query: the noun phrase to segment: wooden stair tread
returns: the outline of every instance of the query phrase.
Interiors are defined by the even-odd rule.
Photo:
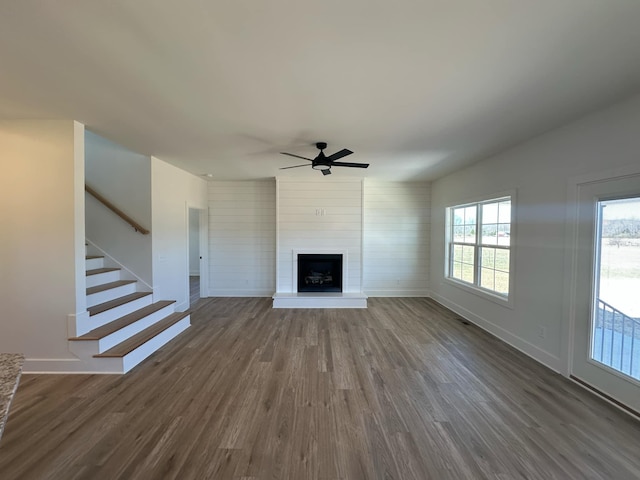
[[[117,271],[121,270],[118,268],[100,268],[96,269],[88,270],[86,272],[86,276],[89,276],[104,273],[116,271]]]
[[[122,286],[131,284],[136,282],[136,280],[120,280],[118,281],[112,282],[92,287],[86,288],[86,295],[89,295],[108,290]]]
[[[104,325],[96,328],[83,335],[77,337],[73,337],[68,340],[72,341],[95,340],[99,340],[141,319],[176,302],[174,301],[159,301],[128,314]]]
[[[96,259],[104,258],[104,256],[96,255],[88,255],[84,258],[87,260]]]
[[[127,303],[152,294],[151,292],[136,292],[107,302],[96,305],[87,309],[90,316],[98,314],[125,304]]]
[[[190,310],[185,312],[177,312],[170,315],[137,334],[103,353],[94,355],[95,358],[106,357],[123,357],[148,341],[163,331],[169,328],[190,314]]]

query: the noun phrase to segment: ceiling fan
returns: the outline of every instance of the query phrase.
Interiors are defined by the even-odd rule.
[[[287,169],[311,166],[313,169],[322,171],[323,175],[327,175],[331,174],[331,167],[334,166],[344,167],[367,168],[370,164],[346,162],[341,162],[335,161],[354,153],[348,149],[343,149],[326,157],[323,151],[327,146],[327,142],[318,142],[314,145],[321,151],[316,158],[312,159],[285,152],[280,152],[281,154],[303,159],[312,162],[309,164],[304,164],[280,168],[281,169]]]

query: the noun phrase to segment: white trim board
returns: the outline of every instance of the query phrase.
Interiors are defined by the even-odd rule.
[[[388,289],[390,290],[366,290],[364,293],[369,297],[429,297],[430,295],[429,291],[425,290],[418,290],[402,289],[394,290]]]
[[[119,365],[117,359],[101,359],[102,363],[92,359],[92,361],[85,362],[77,358],[71,359],[52,359],[26,358],[23,368],[23,374],[115,374],[122,375],[123,371]]]
[[[273,293],[273,290],[259,290],[245,289],[247,290],[239,289],[217,289],[213,288],[208,290],[208,297],[272,297]]]

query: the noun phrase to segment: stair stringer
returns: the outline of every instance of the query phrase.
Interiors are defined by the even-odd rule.
[[[141,278],[101,248],[93,241],[89,239],[86,239],[87,247],[87,254],[94,255],[99,255],[104,257],[104,267],[115,267],[121,269],[121,278],[124,280],[136,280],[138,283],[138,291],[145,291],[152,292],[154,288]]]

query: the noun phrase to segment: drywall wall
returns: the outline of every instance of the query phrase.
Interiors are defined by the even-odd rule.
[[[210,182],[208,195],[209,203],[209,249],[210,281],[209,290],[211,296],[271,296],[275,291],[275,194],[276,188],[274,179],[265,181],[219,182]]]
[[[204,180],[154,157],[151,158],[152,231],[153,271],[153,284],[154,300],[176,300],[178,311],[185,311],[189,306],[189,298],[188,215],[189,207],[202,209],[207,207],[207,185]]]
[[[568,319],[566,303],[569,286],[565,281],[565,267],[572,243],[567,226],[568,185],[574,177],[640,163],[640,95],[535,138],[512,149],[433,182],[431,204],[431,291],[436,299],[552,368],[566,373],[568,361]],[[515,279],[513,308],[498,304],[459,288],[444,278],[445,238],[445,207],[484,197],[489,197],[509,189],[517,191],[514,203],[516,220],[512,234]],[[545,339],[539,336],[541,326],[546,328]]]
[[[363,266],[363,278],[364,292],[370,296],[428,296],[430,211],[430,187],[429,183],[384,182],[364,179]]]
[[[347,279],[343,278],[343,292],[362,292],[362,179],[323,177],[319,179],[277,178],[277,291],[285,293],[298,291],[293,279],[294,254],[302,249],[306,253],[327,253],[332,250],[342,250],[347,256]]]
[[[0,318],[0,351],[25,353],[26,357],[25,371],[56,371],[73,370],[78,361],[68,350],[67,331],[68,317],[85,312],[84,235],[84,163],[83,158],[84,126],[74,121],[4,121],[0,122],[0,156],[3,172],[0,193],[0,208],[2,223],[1,274],[0,297],[4,310]]]
[[[149,157],[136,153],[86,130],[85,137],[85,175],[86,183],[143,227],[151,231],[151,161]],[[86,193],[86,237],[130,271],[149,287],[152,283],[152,239],[150,234],[144,235],[136,231],[127,223],[92,196]]]

